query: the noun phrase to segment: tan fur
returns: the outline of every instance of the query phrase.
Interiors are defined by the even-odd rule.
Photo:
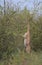
[[[24,35],[24,41],[26,38],[26,49],[25,49],[27,53],[30,53],[31,49],[30,42],[30,31],[28,26],[28,30]]]

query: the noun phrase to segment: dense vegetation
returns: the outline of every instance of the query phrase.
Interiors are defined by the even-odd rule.
[[[42,57],[39,53],[39,55],[37,55],[40,51],[42,51],[42,15],[38,16],[33,14],[36,14],[34,13],[31,14],[29,10],[25,7],[23,10],[19,10],[18,6],[16,10],[13,9],[13,7],[8,8],[10,7],[8,5],[6,9],[6,10],[3,14],[3,8],[4,7],[0,6],[0,62],[1,60],[0,64],[4,65],[2,64],[2,60],[4,64],[5,65],[9,62],[9,63],[12,62],[11,64],[14,65],[16,63],[16,65],[17,65],[17,64],[20,65],[23,63],[21,62],[25,62],[24,61],[25,56],[27,61],[28,59],[28,63],[26,60],[27,64],[28,64],[29,61],[29,63],[30,65],[34,65],[35,64],[38,65],[40,65],[41,62],[41,65],[42,65],[41,61],[42,62],[41,60],[40,61],[38,59],[41,59],[42,59]],[[28,21],[30,25],[30,29],[31,41],[31,50],[33,51],[31,55],[27,55],[24,51],[24,43],[23,45],[24,41],[23,43],[24,39],[22,36],[22,34],[23,36],[26,31],[27,31]],[[34,64],[31,64],[30,63],[30,59],[32,63],[33,61],[34,63]],[[36,52],[37,54],[35,54],[35,50]],[[37,64],[35,63],[37,62],[39,63]],[[38,58],[38,56],[39,56],[41,57]],[[35,57],[36,57],[37,57],[36,59]],[[34,57],[35,59],[34,61]],[[39,61],[35,61],[37,60]],[[17,63],[19,63],[21,64],[19,64]]]

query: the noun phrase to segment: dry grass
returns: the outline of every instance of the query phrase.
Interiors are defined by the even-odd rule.
[[[10,59],[10,64],[8,65],[42,65],[42,53],[39,53],[33,52],[30,54],[28,54],[24,52],[19,52],[21,53],[18,53],[14,55],[13,54],[13,59]],[[3,65],[3,63],[0,64],[1,65]]]

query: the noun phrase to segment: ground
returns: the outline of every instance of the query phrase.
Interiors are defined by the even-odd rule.
[[[42,52],[38,53],[40,52],[33,52],[30,54],[28,54],[24,52],[21,52],[14,54],[12,59],[10,59],[9,64],[10,65],[42,65]],[[0,62],[0,65],[4,65],[4,63]]]

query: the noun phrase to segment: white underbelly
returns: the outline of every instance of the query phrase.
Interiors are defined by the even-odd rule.
[[[24,46],[26,46],[27,40],[28,39],[24,39]]]

